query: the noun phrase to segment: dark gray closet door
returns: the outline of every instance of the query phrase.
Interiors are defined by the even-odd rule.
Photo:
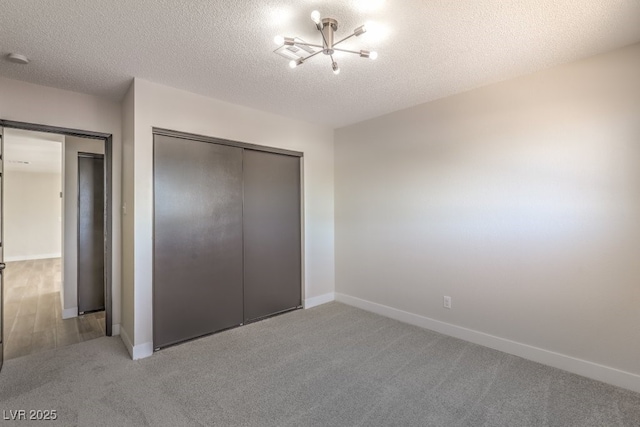
[[[104,161],[102,155],[86,154],[79,153],[78,158],[78,258],[77,284],[78,310],[80,314],[105,309],[104,268]]]
[[[238,148],[159,135],[154,135],[154,286],[153,293],[154,347],[158,348],[241,324],[243,319],[242,276],[242,149]]]
[[[300,165],[298,157],[255,151],[246,149],[244,155],[244,298],[245,320],[252,320],[300,306],[301,302],[301,247],[300,214]]]

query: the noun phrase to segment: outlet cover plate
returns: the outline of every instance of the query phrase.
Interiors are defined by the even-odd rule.
[[[451,305],[452,301],[450,296],[444,296],[443,299],[443,304],[444,308],[451,309]]]

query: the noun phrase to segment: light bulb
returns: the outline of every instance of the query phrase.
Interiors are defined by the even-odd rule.
[[[355,36],[359,36],[363,34],[367,31],[366,24],[364,24],[354,30],[354,34]]]
[[[378,58],[378,53],[375,51],[371,51],[369,55],[369,58],[372,60],[374,60]]]
[[[315,10],[311,13],[311,18],[314,23],[319,24],[321,23],[321,16],[319,11]]]
[[[283,45],[285,40],[283,36],[279,35],[278,35],[274,37],[274,43],[279,46]]]
[[[293,60],[292,59],[289,63],[289,67],[293,69],[297,67],[298,64],[297,61]]]

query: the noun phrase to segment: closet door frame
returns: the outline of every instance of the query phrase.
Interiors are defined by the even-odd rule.
[[[303,153],[296,151],[260,145],[242,142],[211,137],[189,133],[153,127],[152,130],[153,135],[159,135],[184,139],[211,143],[249,149],[266,152],[286,155],[290,156],[303,158]]]
[[[104,222],[104,250],[105,254],[104,267],[105,295],[105,336],[111,336],[114,334],[113,327],[113,290],[112,286],[113,264],[113,187],[113,136],[112,134],[33,123],[0,119],[0,127],[56,134],[100,140],[104,142]]]
[[[230,140],[207,136],[172,130],[163,128],[152,127],[152,136],[164,136],[228,146],[296,157],[300,158],[300,177],[299,181],[300,189],[300,217],[299,221],[300,233],[300,277],[300,291],[301,299],[300,306],[290,309],[293,310],[304,307],[305,295],[305,269],[304,262],[305,258],[304,243],[305,239],[304,226],[304,153],[297,151]],[[155,271],[155,256],[153,262],[152,271]],[[156,278],[152,276],[152,284]],[[155,246],[155,232],[153,237]],[[153,214],[155,219],[155,207]],[[273,313],[276,315],[281,313]],[[257,321],[262,319],[254,319]]]

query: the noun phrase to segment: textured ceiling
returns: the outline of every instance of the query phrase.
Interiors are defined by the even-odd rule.
[[[54,134],[35,132],[6,128],[4,142],[4,168],[9,171],[16,171],[38,173],[61,173],[62,167],[62,144],[65,136]]]
[[[107,1],[49,0],[3,0],[0,16],[0,55],[18,51],[33,60],[26,67],[0,60],[0,75],[120,100],[134,76],[238,104],[335,127],[339,127],[466,90],[588,56],[640,41],[640,0],[324,0],[242,0],[234,1],[200,0],[113,0]],[[273,53],[275,35],[298,36],[312,43],[319,38],[308,15],[315,9],[339,21],[338,39],[366,21],[377,24],[377,30],[345,42],[345,47],[377,49],[380,56],[376,62],[353,56],[340,57],[341,74],[333,76],[329,59],[322,54],[297,69],[289,69],[287,60]]]

